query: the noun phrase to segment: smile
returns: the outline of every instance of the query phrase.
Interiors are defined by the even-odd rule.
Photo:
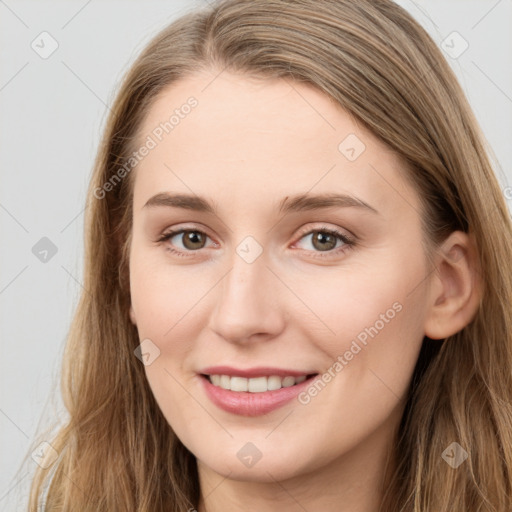
[[[275,375],[257,377],[253,378],[246,378],[238,376],[220,375],[218,374],[204,375],[214,386],[227,390],[238,392],[263,393],[264,392],[278,390],[285,387],[290,387],[301,383],[314,375],[304,375],[296,377],[292,376],[285,376],[283,377]]]
[[[319,374],[298,375],[294,376],[288,375],[280,376],[274,375],[250,377],[215,373],[198,375],[206,395],[213,404],[224,411],[241,416],[253,417],[269,413],[281,407],[290,402],[306,389]]]

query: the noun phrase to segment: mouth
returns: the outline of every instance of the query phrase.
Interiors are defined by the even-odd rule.
[[[296,369],[271,366],[261,366],[249,368],[241,368],[237,366],[223,365],[204,367],[197,371],[197,377],[201,381],[203,390],[207,398],[217,407],[229,413],[240,416],[257,416],[267,414],[287,404],[291,404],[297,396],[311,385],[319,374],[312,369]]]
[[[308,387],[312,384],[318,373],[305,373],[294,371],[271,369],[233,370],[225,367],[218,367],[215,374],[213,370],[207,370],[211,373],[201,373],[197,375],[201,381],[206,395],[214,405],[229,413],[240,416],[253,417],[267,414],[289,403]],[[241,376],[240,373],[244,374],[249,376]],[[276,376],[275,373],[282,373]]]
[[[296,386],[318,375],[318,373],[314,373],[301,375],[270,375],[247,378],[246,377],[214,373],[210,374],[200,374],[200,376],[214,386],[229,391],[237,392],[260,393],[265,393],[271,391],[276,391],[282,388],[286,388]]]

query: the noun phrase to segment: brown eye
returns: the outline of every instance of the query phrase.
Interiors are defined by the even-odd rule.
[[[175,233],[170,233],[169,238],[181,237],[181,242],[184,248],[192,251],[200,249],[204,247],[206,240],[205,234],[200,231],[188,230],[183,230]]]
[[[204,234],[198,231],[186,230],[181,232],[183,236],[182,240],[184,247],[191,250],[195,250],[200,249],[204,247],[205,239]]]
[[[300,239],[297,244],[299,248],[307,250],[313,257],[324,258],[339,255],[352,248],[356,245],[356,241],[354,237],[343,233],[335,229],[327,227],[323,227],[307,231],[303,231]]]
[[[197,251],[204,248],[208,236],[200,230],[186,229],[179,229],[181,230],[176,230],[165,233],[158,239],[158,242],[165,242],[169,241],[169,245],[168,249],[172,252],[179,253]],[[179,246],[181,241],[181,247]]]
[[[333,249],[336,245],[337,241],[336,236],[330,233],[323,231],[313,231],[312,241],[312,245],[317,249],[321,251],[329,250]]]

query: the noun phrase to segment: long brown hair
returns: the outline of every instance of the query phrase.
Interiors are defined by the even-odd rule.
[[[393,449],[395,463],[387,475],[380,512],[512,511],[512,484],[512,229],[509,213],[489,158],[490,151],[455,75],[430,36],[405,10],[389,0],[226,0],[184,15],[159,33],[142,52],[125,76],[110,113],[91,178],[86,211],[84,289],[68,337],[63,363],[61,390],[69,418],[50,440],[43,434],[35,443],[47,439],[59,456],[48,469],[37,468],[32,482],[29,510],[35,512],[44,501],[46,511],[114,512],[119,511],[183,512],[198,506],[199,490],[195,457],[181,444],[163,416],[148,385],[143,366],[133,353],[141,341],[129,318],[129,254],[132,213],[133,171],[99,197],[98,192],[130,158],[143,120],[159,91],[195,71],[213,67],[259,78],[282,78],[310,84],[329,96],[402,158],[410,181],[421,198],[423,227],[429,255],[454,229],[471,233],[476,240],[483,286],[479,310],[469,325],[440,343],[425,338],[411,384],[407,404]],[[441,455],[455,441],[468,453],[468,459],[455,470]]]

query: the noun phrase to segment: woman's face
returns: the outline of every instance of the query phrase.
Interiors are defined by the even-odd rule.
[[[153,105],[141,129],[139,160],[134,170],[133,235],[130,255],[131,317],[138,329],[147,379],[164,416],[186,447],[211,471],[238,480],[280,481],[355,457],[368,462],[380,457],[401,416],[404,400],[425,331],[427,268],[422,248],[419,197],[401,176],[402,164],[395,155],[326,96],[306,85],[283,80],[262,81],[218,71],[197,73],[167,88]],[[166,240],[158,241],[172,230],[177,232]],[[202,374],[214,375],[212,384]]]

